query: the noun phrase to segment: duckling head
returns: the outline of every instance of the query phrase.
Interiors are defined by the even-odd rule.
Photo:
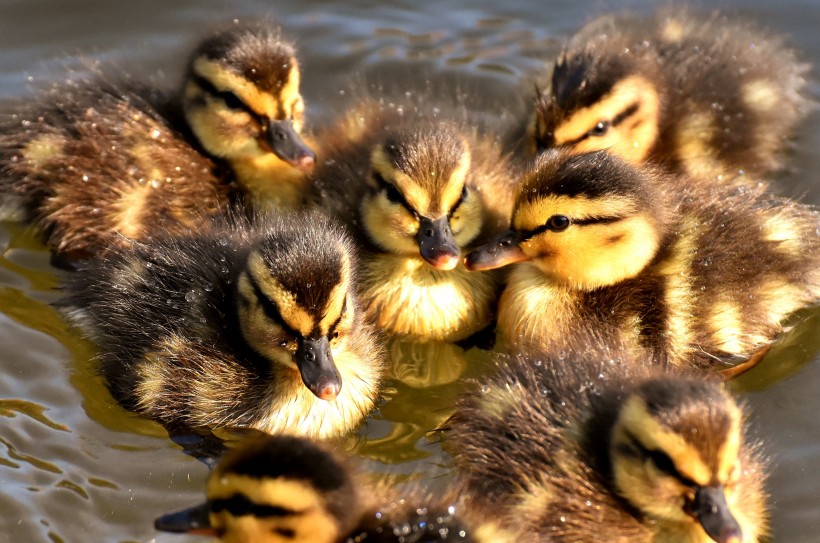
[[[371,156],[371,171],[368,180],[370,189],[361,203],[361,215],[364,228],[374,243],[386,251],[404,255],[419,255],[429,264],[438,270],[450,270],[457,266],[461,256],[461,248],[475,238],[480,231],[482,211],[479,195],[468,185],[471,166],[471,151],[468,143],[453,129],[444,125],[412,130],[400,130],[390,134],[375,147]]]
[[[205,150],[233,165],[271,155],[300,170],[309,171],[314,167],[315,155],[300,138],[304,115],[304,104],[300,91],[300,71],[293,47],[282,40],[276,31],[260,26],[236,28],[216,34],[202,42],[190,60],[183,95],[184,112],[191,129]]]
[[[335,228],[319,226],[330,222],[318,214],[309,214],[304,222],[295,221],[290,229],[265,239],[250,253],[237,280],[239,324],[243,338],[258,353],[273,363],[283,365],[299,372],[306,387],[323,400],[334,400],[342,388],[341,378],[334,361],[334,353],[345,352],[355,323],[356,303],[352,296],[352,250],[349,240]]]
[[[224,543],[239,543],[251,541],[258,543],[306,542],[329,543],[337,541],[352,528],[360,515],[355,486],[348,469],[328,451],[306,440],[290,436],[278,435],[255,439],[230,452],[211,473],[207,486],[207,501],[203,504],[158,518],[155,523],[156,530],[217,536]]]
[[[532,129],[532,139],[536,152],[558,146],[575,153],[580,153],[604,149],[634,163],[642,163],[659,137],[662,106],[661,81],[654,54],[646,45],[633,46],[629,42],[602,39],[589,41],[581,49],[565,51],[555,63],[549,91],[543,92],[537,89],[536,114]]]
[[[646,168],[638,169],[603,151],[578,155],[556,150],[538,157],[523,181],[517,198],[510,231],[471,252],[465,260],[466,268],[473,270],[491,269],[517,262],[529,261],[550,278],[571,288],[585,290],[611,285],[635,276],[651,262],[664,239],[666,207],[653,170]]]
[[[715,541],[719,543],[738,543],[757,540],[759,527],[744,520],[743,508],[752,508],[755,504],[743,503],[743,454],[742,415],[737,405],[718,383],[705,383],[701,380],[661,379],[644,382],[621,408],[611,436],[610,453],[613,480],[617,493],[647,518],[656,521],[662,530],[671,530],[692,535],[680,539],[690,541]]]

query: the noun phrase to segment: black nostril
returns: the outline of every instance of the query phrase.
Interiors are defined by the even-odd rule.
[[[424,233],[426,237],[433,237],[434,233],[433,229],[429,228],[427,230],[426,228]]]

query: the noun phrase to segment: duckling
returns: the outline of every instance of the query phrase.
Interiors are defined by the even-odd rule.
[[[62,303],[69,318],[100,346],[100,370],[114,396],[123,406],[174,428],[221,427],[252,428],[267,432],[286,431],[321,437],[343,434],[358,424],[375,404],[384,358],[373,329],[364,321],[354,293],[354,258],[351,242],[340,227],[316,212],[277,216],[253,225],[240,219],[185,235],[155,237],[152,243],[108,252],[99,259],[87,263],[64,282],[67,295]]]
[[[634,163],[649,162],[705,180],[732,180],[751,183],[782,165],[782,150],[796,123],[808,113],[810,103],[805,94],[805,76],[809,68],[781,38],[746,21],[734,20],[723,14],[701,15],[680,8],[662,10],[648,19],[631,15],[605,16],[590,23],[571,39],[554,65],[549,90],[538,93],[532,135],[536,150],[562,146],[577,153],[606,149]]]
[[[581,543],[597,541],[624,542],[750,543],[759,541],[769,533],[764,490],[765,470],[759,444],[745,435],[743,407],[716,380],[662,368],[639,358],[606,334],[571,336],[549,351],[522,352],[503,360],[494,374],[480,384],[480,389],[461,399],[448,427],[447,441],[454,454],[462,494],[470,511],[520,529],[519,542]]]
[[[181,96],[177,99],[166,98],[123,77],[116,79],[105,74],[49,88],[35,100],[18,104],[0,118],[0,194],[6,217],[31,221],[43,229],[48,245],[58,253],[74,259],[96,254],[108,247],[150,238],[154,229],[182,231],[196,226],[203,217],[225,212],[232,192],[229,182],[234,178],[239,189],[255,207],[296,206],[306,183],[305,171],[312,168],[315,156],[299,136],[303,124],[304,104],[299,90],[300,74],[293,47],[270,28],[260,26],[229,28],[204,39],[190,59]]]
[[[523,177],[510,229],[496,240],[477,248],[465,258],[467,269],[486,270],[521,261],[508,275],[507,285],[499,301],[498,331],[509,342],[529,342],[547,345],[582,328],[616,329],[625,340],[652,351],[656,359],[668,363],[720,369],[749,358],[765,347],[782,331],[782,322],[791,312],[820,300],[820,241],[816,209],[768,194],[762,187],[707,186],[648,167],[638,168],[604,151],[575,155],[566,150],[555,150],[540,155]]]
[[[413,339],[455,341],[467,338],[491,323],[499,282],[494,274],[470,275],[460,263],[462,249],[508,224],[513,192],[506,157],[500,154],[495,143],[453,120],[441,120],[420,107],[370,103],[357,108],[323,139],[326,162],[316,170],[313,181],[313,199],[322,209],[346,223],[364,249],[360,265],[360,298],[368,315],[380,329]]]
[[[157,530],[215,536],[225,543],[243,542],[266,543],[286,541],[309,543],[341,543],[347,541],[371,541],[389,543],[418,543],[438,541],[506,541],[488,537],[490,533],[503,533],[490,525],[473,529],[457,510],[457,501],[423,495],[419,490],[399,498],[383,484],[380,488],[365,484],[353,464],[325,446],[292,436],[277,435],[246,441],[229,453],[209,476],[207,487],[207,500],[204,504],[158,518],[155,523]]]

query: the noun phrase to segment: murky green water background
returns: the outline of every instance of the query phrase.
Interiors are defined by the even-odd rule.
[[[209,0],[201,1],[4,0],[0,5],[0,99],[27,94],[27,79],[61,79],[63,59],[80,52],[150,76],[163,84],[172,85],[189,46],[203,30],[233,18],[275,17],[298,44],[303,61],[304,89],[313,126],[338,113],[341,91],[349,78],[381,73],[412,86],[421,84],[425,74],[477,92],[491,122],[497,119],[500,131],[527,106],[535,76],[544,76],[544,63],[558,51],[561,41],[592,16],[624,4],[619,2],[477,1],[463,7],[458,1],[375,3],[278,2]],[[151,523],[158,514],[199,501],[207,468],[181,452],[160,426],[130,415],[113,401],[93,371],[93,347],[68,329],[51,305],[60,295],[54,290],[59,274],[35,236],[15,224],[0,225],[0,542],[64,542],[182,541],[186,538],[155,534]],[[820,532],[820,313],[814,310],[795,318],[797,326],[760,366],[735,383],[752,412],[753,431],[765,440],[772,459],[770,486],[775,542],[815,542]],[[395,375],[386,388],[386,400],[351,444],[373,470],[446,482],[446,458],[428,432],[447,417],[461,386],[454,378],[481,371],[480,357],[446,351],[420,352],[407,345],[395,345]],[[727,6],[788,35],[808,60],[820,66],[820,5],[814,0],[733,2]],[[779,191],[820,203],[820,121],[816,115],[803,124],[789,170],[776,180]],[[810,89],[816,98],[820,89],[813,81]],[[630,3],[644,12],[650,5]]]

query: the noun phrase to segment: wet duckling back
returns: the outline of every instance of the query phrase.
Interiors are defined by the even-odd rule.
[[[412,494],[398,498],[394,488],[369,486],[350,463],[334,452],[321,445],[286,435],[275,435],[244,442],[221,461],[208,479],[207,503],[160,517],[155,523],[158,530],[214,535],[225,543],[243,542],[268,543],[287,541],[298,543],[339,543],[347,541],[371,541],[387,543],[419,543],[439,541],[455,541],[467,543],[474,541],[505,541],[496,537],[489,537],[490,528],[478,528],[474,531],[468,521],[461,519],[455,501]]]
[[[745,21],[718,14],[704,15],[678,8],[662,10],[648,19],[631,15],[605,16],[592,22],[571,39],[554,66],[549,89],[538,96],[533,133],[534,146],[540,150],[561,145],[576,152],[606,149],[635,163],[650,162],[707,179],[753,180],[782,165],[782,153],[796,123],[809,112],[809,102],[803,91],[808,65],[800,62],[784,40]]]
[[[247,427],[269,432],[286,431],[319,437],[344,434],[359,423],[374,405],[382,368],[382,352],[370,327],[365,323],[355,295],[351,243],[338,227],[319,214],[289,214],[257,224],[219,224],[195,235],[158,237],[151,243],[108,253],[65,280],[67,313],[100,348],[100,368],[113,394],[127,408],[171,426]]]
[[[373,103],[352,113],[326,140],[326,163],[317,170],[314,182],[314,198],[323,209],[347,223],[363,247],[360,293],[367,312],[379,326],[392,333],[426,339],[461,340],[480,330],[490,322],[498,286],[497,278],[490,274],[470,275],[460,263],[461,251],[482,237],[508,223],[512,202],[511,179],[505,157],[500,155],[494,143],[474,135],[468,128],[451,121],[443,121],[408,107],[403,110]]]
[[[235,178],[239,189],[254,205],[297,204],[293,192],[301,191],[305,182],[304,169],[312,168],[313,154],[300,139],[304,106],[299,91],[299,71],[292,47],[272,30],[261,26],[234,28],[219,32],[202,42],[191,59],[181,100],[171,99],[128,78],[101,74],[78,76],[76,81],[47,88],[35,100],[11,105],[0,120],[0,199],[6,216],[33,222],[43,229],[51,249],[72,257],[98,253],[107,247],[150,238],[155,230],[185,231],[212,215],[226,212],[233,189],[229,183]]]
[[[569,337],[566,343],[552,352],[524,353],[501,362],[496,373],[460,402],[446,438],[453,453],[467,504],[476,514],[497,518],[502,525],[520,527],[519,542],[579,543],[597,541],[626,542],[751,543],[767,536],[768,524],[763,486],[765,475],[758,444],[745,435],[743,409],[720,384],[701,375],[687,375],[662,370],[651,362],[633,358],[633,354],[600,336]]]
[[[486,269],[522,261],[508,274],[508,282],[499,304],[498,328],[509,342],[532,342],[545,346],[583,328],[617,329],[624,340],[651,350],[657,359],[675,364],[713,368],[746,359],[765,346],[782,330],[782,321],[793,311],[820,301],[820,242],[816,209],[774,196],[759,188],[707,186],[670,176],[648,167],[637,168],[603,151],[576,156],[562,150],[542,154],[523,179],[509,233],[477,249],[466,258],[470,269]]]

